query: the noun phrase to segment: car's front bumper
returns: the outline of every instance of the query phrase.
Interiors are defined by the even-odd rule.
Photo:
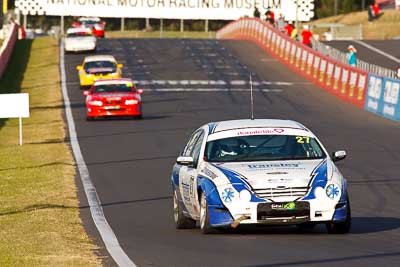
[[[239,224],[251,224],[274,225],[295,225],[310,222],[320,223],[333,221],[337,222],[346,220],[347,203],[339,203],[329,200],[315,200],[299,201],[294,201],[296,208],[290,209],[278,208],[281,206],[292,202],[263,202],[259,203],[251,202],[244,203],[240,202],[225,206],[226,207],[216,206],[209,206],[211,217],[214,215],[216,217],[209,219],[212,226],[228,226],[235,222]]]
[[[95,117],[99,117],[120,116],[138,116],[142,115],[141,104],[136,104],[138,105],[120,105],[97,107],[87,107],[87,117],[93,118]]]

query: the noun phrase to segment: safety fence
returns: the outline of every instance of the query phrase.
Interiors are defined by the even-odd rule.
[[[254,18],[242,18],[232,22],[217,32],[216,39],[232,39],[249,40],[256,43],[267,52],[307,79],[339,98],[360,108],[366,109],[380,115],[388,117],[386,114],[391,107],[394,111],[391,119],[396,119],[396,114],[399,115],[398,94],[398,87],[399,81],[375,75],[371,75],[367,72],[354,67],[334,59],[310,48],[284,34],[262,20]],[[385,93],[378,94],[373,90],[377,90],[378,85],[368,86],[372,81],[373,77],[381,79],[381,91]],[[378,107],[375,110],[366,108],[368,103],[366,96],[370,101],[370,93],[374,96],[375,105]],[[388,105],[389,98],[392,103],[395,101],[397,104]],[[383,112],[385,106],[386,108],[386,113]],[[384,86],[390,83],[386,89]],[[390,94],[390,97],[385,95]]]
[[[18,38],[18,25],[14,23],[14,24],[11,25],[11,28],[8,34],[8,35],[4,41],[0,50],[0,80],[6,68],[13,51],[16,42]]]
[[[348,61],[347,57],[345,53],[337,49],[332,47],[325,43],[320,42],[316,40],[313,40],[313,49],[321,53],[322,54],[346,64]],[[357,59],[357,68],[366,71],[366,72],[391,78],[396,78],[397,76],[396,71],[376,65],[359,59]]]

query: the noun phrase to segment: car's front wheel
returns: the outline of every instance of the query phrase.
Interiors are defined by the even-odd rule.
[[[203,234],[209,234],[217,232],[215,228],[211,226],[210,221],[209,214],[209,210],[207,200],[205,195],[202,191],[200,199],[200,229]]]
[[[349,232],[351,228],[351,211],[349,198],[347,197],[346,213],[346,217],[345,221],[341,222],[330,222],[326,224],[326,226],[328,233],[333,234],[344,234],[349,233]]]
[[[174,190],[173,205],[174,219],[175,225],[177,229],[186,229],[195,228],[196,224],[196,221],[189,218],[184,215],[182,209],[181,204],[179,201],[177,193],[175,189]]]

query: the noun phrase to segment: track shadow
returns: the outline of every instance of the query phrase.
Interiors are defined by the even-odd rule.
[[[247,267],[267,267],[290,266],[320,266],[321,264],[325,264],[324,266],[328,266],[327,264],[331,264],[330,266],[338,266],[344,262],[346,262],[348,265],[350,261],[355,261],[373,259],[382,259],[386,257],[391,257],[400,256],[400,252],[394,252],[390,253],[373,253],[361,255],[344,257],[334,257],[322,259],[312,260],[295,261],[287,262],[281,262],[269,264],[261,265],[251,265]],[[394,265],[387,265],[390,266],[396,266]],[[356,264],[356,262],[353,263]]]
[[[257,235],[272,235],[305,234],[309,236],[316,235],[327,234],[326,230],[323,224],[321,224],[310,230],[300,230],[295,226],[270,226],[248,225],[240,225],[237,229],[233,230],[223,230],[223,232],[234,234]],[[355,235],[364,234],[375,233],[393,230],[400,228],[400,218],[388,217],[352,217],[352,227],[349,235]]]
[[[28,62],[30,55],[32,44],[32,40],[18,40],[15,45],[14,50],[7,67],[0,81],[0,94],[11,93],[19,93],[21,90],[21,86],[25,71],[26,71]],[[3,127],[7,119],[0,119],[0,129]]]

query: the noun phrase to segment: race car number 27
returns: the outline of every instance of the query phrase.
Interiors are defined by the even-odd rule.
[[[310,142],[310,138],[308,137],[296,136],[296,139],[298,144],[302,144],[306,143],[309,144]]]

